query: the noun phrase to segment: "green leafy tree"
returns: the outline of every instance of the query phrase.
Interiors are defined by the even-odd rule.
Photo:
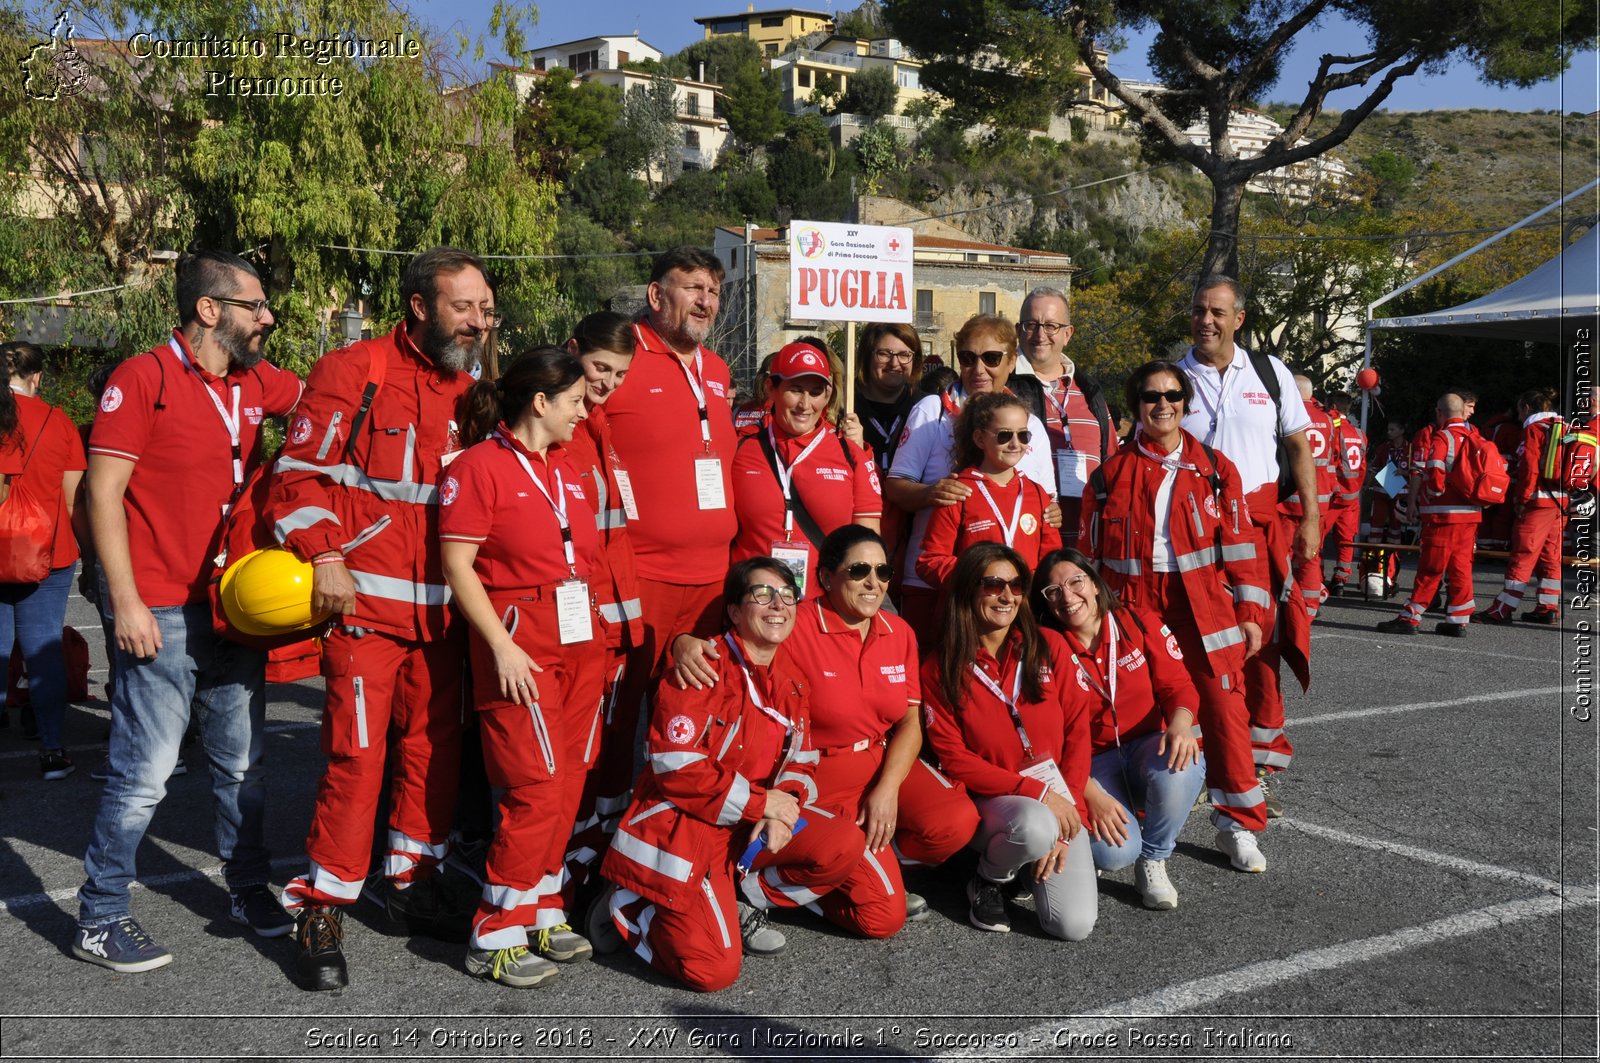
[[[782,131],[785,117],[781,107],[782,91],[772,76],[761,71],[758,66],[741,67],[724,85],[720,97],[722,112],[728,123],[730,131],[739,143],[747,148],[754,148],[768,143]]]
[[[892,71],[886,65],[869,69],[851,78],[848,89],[840,99],[837,108],[841,112],[854,114],[876,119],[895,113],[898,91]]]
[[[600,154],[622,115],[622,102],[620,90],[593,80],[577,81],[573,72],[558,66],[538,80],[516,121],[516,140],[520,162],[533,173],[564,183],[571,175]]]
[[[674,81],[665,75],[657,75],[647,86],[636,86],[629,90],[624,100],[622,118],[627,137],[642,157],[641,167],[651,188],[670,183],[682,172],[682,133],[676,121],[677,110]]]
[[[859,6],[838,16],[835,22],[835,33],[841,36],[869,39],[880,39],[892,35],[884,16],[882,6],[874,0],[865,0]]]
[[[870,126],[861,132],[851,146],[859,162],[865,189],[869,195],[877,195],[888,179],[904,172],[906,159],[905,146],[898,133],[892,126],[879,123]]]
[[[702,80],[715,84],[727,85],[742,71],[753,70],[759,73],[764,69],[763,57],[759,46],[750,38],[740,35],[725,35],[693,43],[664,61],[664,68],[673,76]]]
[[[1471,62],[1491,84],[1531,85],[1565,71],[1574,49],[1594,48],[1598,20],[1593,5],[1529,4],[1518,0],[1240,0],[1217,4],[1148,0],[969,0],[955,5],[938,0],[890,0],[885,11],[898,36],[930,62],[923,68],[923,82],[969,109],[1002,120],[1043,104],[1061,113],[1077,90],[1066,76],[1074,54],[1140,124],[1148,144],[1191,164],[1211,182],[1213,194],[1208,243],[1200,270],[1237,273],[1241,209],[1246,185],[1257,174],[1316,157],[1344,142],[1389,95],[1398,79],[1452,62]],[[1226,129],[1233,111],[1263,97],[1277,84],[1284,56],[1296,40],[1314,40],[1321,19],[1338,13],[1367,33],[1366,51],[1353,55],[1325,54],[1289,120],[1258,157],[1239,158]],[[1122,32],[1154,28],[1150,57],[1153,70],[1170,91],[1148,97],[1127,88],[1093,49],[1096,42],[1114,44]],[[1363,88],[1366,95],[1326,129],[1312,131],[1331,91]],[[1209,128],[1209,144],[1192,144],[1184,130],[1197,120]]]

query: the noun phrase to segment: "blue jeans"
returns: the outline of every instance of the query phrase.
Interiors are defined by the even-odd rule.
[[[224,864],[224,881],[230,890],[268,883],[270,867],[263,836],[265,782],[260,765],[265,723],[265,653],[220,639],[212,630],[208,605],[152,608],[164,645],[155,659],[139,659],[117,649],[108,776],[85,863],[87,880],[79,892],[81,926],[95,926],[114,922],[130,913],[129,885],[136,876],[136,853],[177,759],[192,707],[198,712],[201,744],[210,766],[216,818],[216,845]]]
[[[1091,846],[1095,866],[1101,870],[1114,870],[1132,865],[1138,857],[1166,861],[1174,852],[1177,839],[1204,784],[1205,764],[1203,755],[1177,773],[1167,767],[1165,756],[1157,752],[1163,732],[1157,731],[1132,739],[1092,757],[1090,776],[1128,811],[1127,840],[1120,846],[1095,838]],[[1146,812],[1142,823],[1133,813],[1141,804]]]
[[[43,750],[63,748],[62,732],[66,710],[66,675],[62,634],[75,564],[50,570],[44,581],[34,584],[0,584],[0,707],[4,707],[11,652],[14,644],[19,645],[26,664],[30,704],[36,718]]]

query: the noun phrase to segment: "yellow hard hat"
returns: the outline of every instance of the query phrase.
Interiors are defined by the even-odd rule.
[[[243,634],[261,637],[280,635],[311,627],[325,620],[329,614],[314,615],[311,606],[313,570],[309,563],[300,560],[291,552],[278,546],[251,552],[229,566],[220,580],[219,596],[226,619]]]

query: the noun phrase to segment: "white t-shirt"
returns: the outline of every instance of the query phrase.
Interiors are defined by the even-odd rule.
[[[909,414],[888,476],[926,484],[934,483],[956,471],[953,464],[954,420],[944,409],[941,395],[925,396],[916,403]],[[1030,411],[1027,426],[1032,434],[1028,449],[1017,469],[1053,494],[1054,468],[1050,446],[1044,425]],[[903,585],[924,588],[931,586],[916,576],[915,565],[934,506],[917,511],[914,515],[904,569]]]
[[[1244,493],[1248,493],[1279,479],[1274,421],[1284,437],[1304,432],[1312,423],[1291,373],[1281,360],[1268,355],[1278,380],[1281,411],[1275,416],[1273,399],[1255,371],[1245,350],[1235,343],[1233,360],[1221,373],[1197,359],[1192,348],[1178,364],[1191,381],[1196,395],[1181,427],[1232,460],[1240,473]]]

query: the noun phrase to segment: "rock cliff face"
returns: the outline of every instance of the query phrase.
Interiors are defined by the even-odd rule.
[[[923,213],[938,216],[963,212],[947,219],[976,240],[1006,244],[1014,243],[1018,235],[1036,220],[1044,230],[1059,228],[1085,229],[1096,219],[1121,221],[1138,233],[1149,227],[1171,228],[1184,220],[1183,203],[1168,184],[1143,174],[1078,193],[1049,197],[1037,205],[1015,190],[995,185],[978,187],[958,186],[946,190],[920,208]]]

